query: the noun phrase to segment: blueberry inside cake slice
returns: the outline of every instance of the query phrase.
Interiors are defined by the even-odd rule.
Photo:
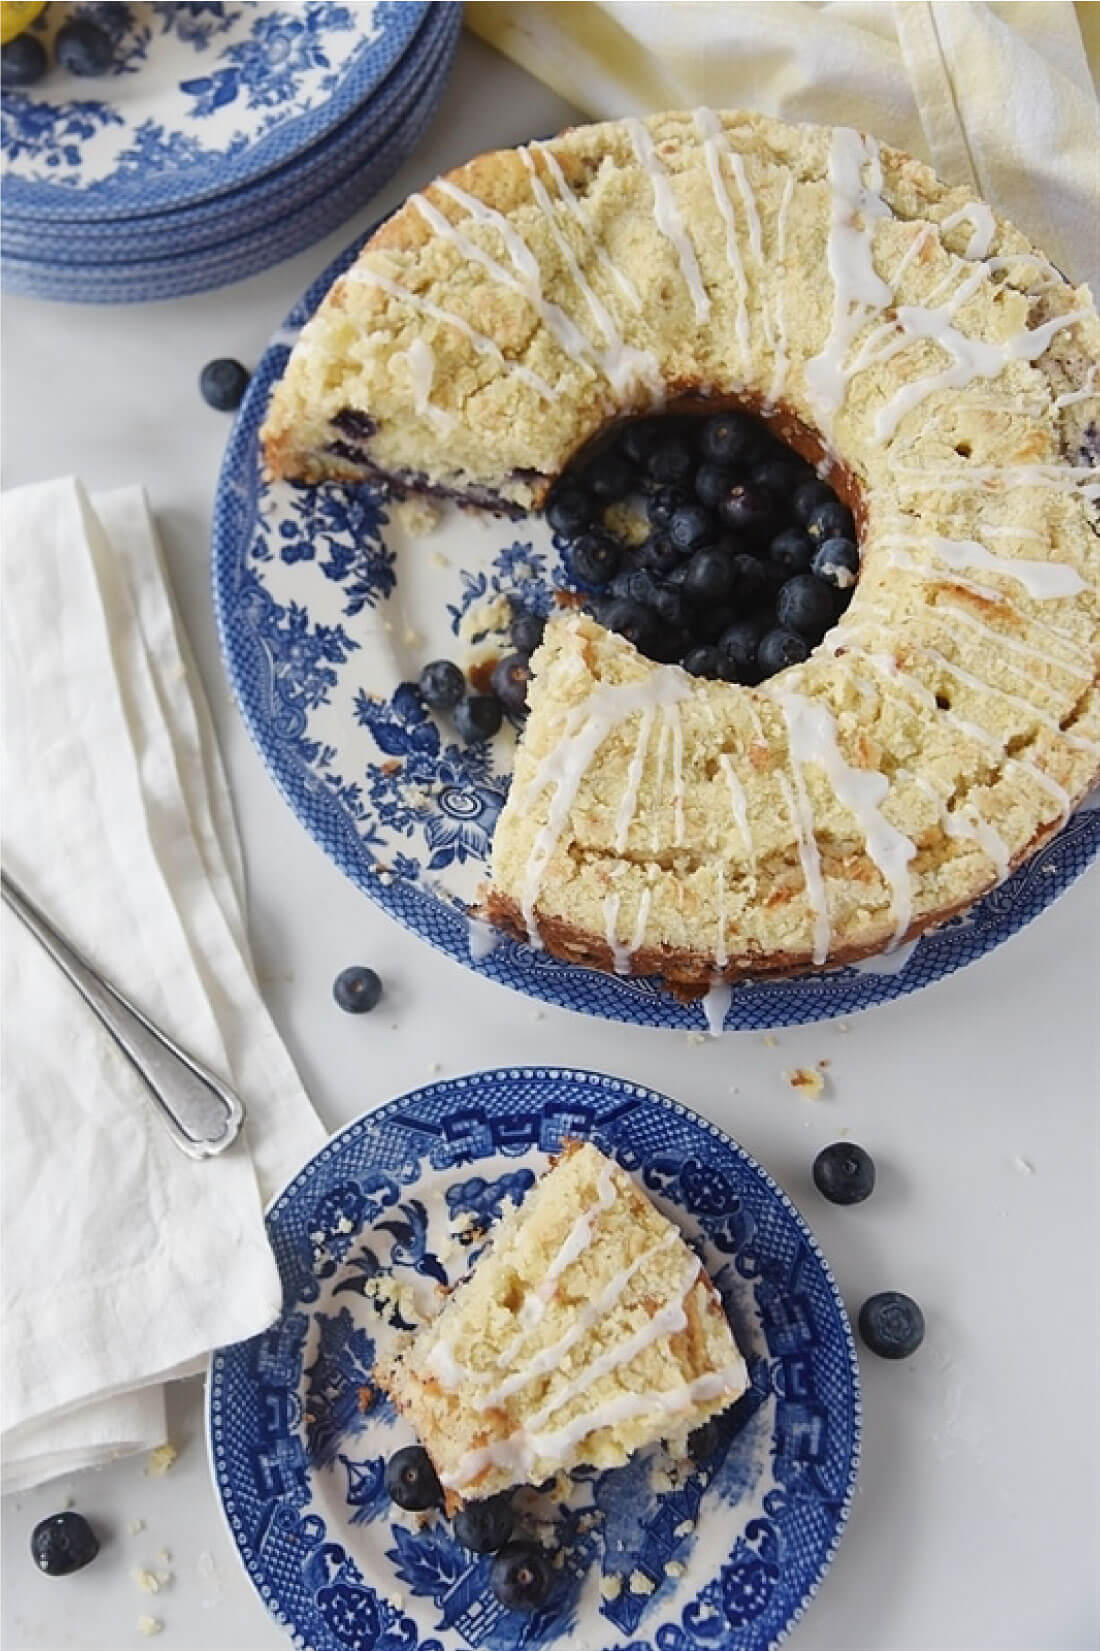
[[[638,1449],[661,1439],[680,1446],[694,1429],[735,1402],[748,1387],[748,1374],[714,1285],[678,1230],[618,1166],[590,1144],[571,1144],[522,1202],[497,1224],[490,1247],[434,1320],[377,1377],[412,1424],[430,1456],[451,1507],[584,1465],[605,1468],[621,1465]]]

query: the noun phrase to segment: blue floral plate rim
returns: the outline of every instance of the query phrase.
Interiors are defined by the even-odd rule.
[[[472,956],[470,922],[458,911],[402,875],[380,880],[377,861],[348,809],[300,754],[295,737],[286,730],[291,707],[282,701],[252,607],[249,582],[261,577],[246,563],[260,503],[272,503],[271,485],[262,478],[256,439],[272,386],[281,374],[294,336],[377,227],[375,222],[334,259],[293,306],[260,362],[231,432],[218,481],[212,527],[212,576],[215,613],[222,653],[238,705],[268,771],[302,825],[352,882],[401,924],[463,966],[535,999],[606,1019],[692,1032],[708,1030],[707,1014],[699,1002],[681,1003],[653,979],[614,976],[582,965],[565,963],[507,937],[486,955]],[[998,888],[894,958],[828,969],[791,978],[740,982],[733,990],[721,1030],[765,1030],[847,1016],[896,1000],[948,976],[1010,938],[1060,896],[1100,854],[1100,808],[1081,807],[1058,834]],[[382,497],[366,484],[337,491],[346,499]]]
[[[5,176],[6,203],[14,210],[47,218],[99,218],[105,213],[138,216],[223,193],[282,165],[317,142],[371,96],[410,45],[431,3],[450,4],[453,0],[376,0],[373,13],[379,25],[379,35],[354,49],[334,84],[297,115],[248,141],[241,133],[227,129],[224,149],[205,148],[194,133],[180,126],[176,131],[135,129],[133,156],[120,169],[81,187],[78,170],[68,185],[36,178]],[[27,141],[45,141],[46,110],[62,125],[54,138],[49,165],[103,128],[121,120],[108,102],[84,97],[74,103],[52,105],[41,93],[4,92],[5,151],[22,130]],[[255,27],[271,29],[283,18],[317,38],[308,48],[314,67],[324,60],[324,31],[356,29],[359,6],[307,0],[298,5],[254,7]],[[195,101],[190,123],[217,115],[233,88],[217,79],[237,69],[231,64],[195,81],[195,86],[209,82],[209,90],[190,92]],[[194,41],[197,63],[208,46],[216,60],[217,33],[202,43]],[[244,7],[206,6],[205,11],[239,17]],[[263,87],[248,90],[263,107]],[[176,15],[197,8],[178,7]]]
[[[802,1489],[822,1499],[826,1527],[817,1533],[810,1573],[783,1594],[776,1548],[766,1549],[781,1621],[745,1604],[743,1577],[734,1602],[746,1612],[718,1641],[709,1623],[698,1635],[677,1628],[659,1629],[656,1644],[629,1636],[629,1651],[771,1651],[785,1640],[817,1593],[841,1542],[853,1504],[862,1449],[862,1408],[858,1353],[843,1298],[820,1244],[792,1199],[757,1159],[722,1129],[681,1102],[634,1081],[586,1068],[514,1065],[446,1077],[398,1096],[342,1126],[289,1180],[268,1204],[264,1215],[284,1285],[283,1315],[265,1335],[212,1353],[206,1377],[206,1439],[215,1496],[233,1549],[266,1609],[302,1651],[444,1651],[478,1642],[419,1638],[413,1619],[388,1606],[352,1560],[352,1583],[376,1600],[375,1632],[369,1636],[333,1635],[322,1622],[302,1625],[302,1589],[278,1585],[264,1561],[263,1544],[276,1524],[267,1511],[251,1539],[239,1518],[249,1492],[237,1465],[227,1465],[226,1449],[244,1428],[226,1417],[235,1382],[256,1411],[257,1368],[269,1373],[286,1324],[320,1292],[294,1294],[294,1280],[303,1281],[333,1238],[317,1230],[319,1203],[303,1208],[307,1196],[339,1201],[330,1218],[332,1234],[349,1231],[343,1214],[355,1165],[377,1189],[382,1163],[393,1165],[395,1152],[407,1152],[401,1184],[416,1187],[426,1172],[442,1167],[465,1176],[492,1155],[513,1162],[530,1149],[549,1155],[569,1139],[592,1139],[697,1225],[702,1245],[730,1222],[721,1250],[747,1260],[738,1288],[768,1291],[764,1353],[783,1372],[776,1387],[742,1339],[757,1396],[749,1416],[774,1397],[777,1415],[762,1448],[777,1464],[773,1485],[785,1484],[778,1462],[808,1474]],[[828,1426],[796,1445],[781,1440],[808,1391],[813,1410],[814,1375],[792,1376],[808,1343],[842,1388],[843,1416],[834,1416],[833,1440],[842,1440],[828,1471],[841,1467],[842,1489],[829,1488],[820,1447]],[[330,1541],[323,1521],[310,1516],[294,1531],[293,1520],[279,1528],[325,1552],[346,1555]],[[773,1286],[790,1237],[798,1241],[787,1282],[808,1294],[786,1298]],[[497,1187],[513,1187],[514,1174],[495,1181],[475,1177],[462,1183],[487,1210]],[[525,1097],[522,1114],[507,1111],[515,1086],[533,1086],[545,1092],[537,1106]],[[749,1520],[745,1535],[797,1500],[778,1489],[765,1518]],[[741,1538],[733,1546],[723,1577],[740,1552],[760,1574],[760,1555]],[[507,1650],[554,1644],[557,1634],[508,1641]],[[651,1134],[672,1153],[666,1159],[637,1145]],[[703,1209],[749,1211],[742,1226],[734,1215],[688,1216]],[[276,1391],[263,1387],[269,1415],[281,1409]],[[808,1303],[818,1294],[828,1316],[816,1320]],[[704,1257],[719,1285],[729,1270]],[[296,1375],[285,1378],[300,1388],[307,1374],[299,1360]],[[714,1195],[717,1185],[728,1189],[725,1205]],[[685,1138],[700,1156],[683,1157]],[[785,1423],[779,1420],[780,1405],[792,1406]],[[339,1265],[327,1269],[348,1287]],[[489,1651],[506,1651],[501,1642],[488,1640]],[[757,1233],[768,1255],[751,1247]],[[763,1225],[755,1220],[756,1211],[769,1212]],[[383,1137],[390,1150],[378,1157]]]

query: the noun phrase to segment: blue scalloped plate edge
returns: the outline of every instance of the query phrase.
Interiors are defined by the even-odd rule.
[[[590,1068],[519,1066],[477,1070],[418,1087],[356,1117],[334,1133],[266,1205],[265,1221],[269,1228],[283,1206],[303,1188],[322,1163],[338,1155],[341,1146],[359,1132],[390,1120],[421,1099],[430,1099],[473,1084],[490,1086],[503,1080],[572,1081],[638,1098],[688,1121],[718,1141],[775,1197],[804,1239],[825,1280],[835,1306],[845,1348],[852,1393],[851,1436],[848,1477],[829,1544],[815,1574],[785,1624],[760,1651],[774,1651],[786,1641],[815,1598],[836,1555],[852,1510],[862,1455],[863,1428],[862,1391],[857,1347],[843,1296],[819,1242],[797,1206],[761,1163],[725,1131],[682,1103],[644,1085]],[[337,1651],[335,1644],[308,1643],[281,1613],[277,1602],[266,1592],[240,1549],[223,1496],[216,1464],[213,1405],[219,1378],[219,1362],[231,1349],[216,1349],[211,1355],[204,1380],[204,1434],[214,1497],[229,1545],[271,1619],[289,1635],[298,1651]]]
[[[505,937],[486,958],[470,957],[468,919],[415,886],[395,879],[387,887],[379,883],[353,822],[280,736],[266,700],[262,648],[234,606],[242,510],[254,501],[259,475],[254,446],[271,387],[283,369],[290,347],[276,340],[265,352],[235,421],[219,475],[212,527],[212,583],[218,635],[234,694],[251,735],[276,786],[308,832],[352,882],[397,921],[463,966],[529,997],[601,1018],[688,1031],[705,1030],[707,1021],[700,1003],[681,1003],[651,979],[622,978],[559,960]],[[871,973],[848,967],[779,980],[740,983],[733,991],[723,1030],[764,1030],[847,1016],[908,995],[979,959],[1045,910],[1100,855],[1100,810],[1080,809],[1042,850],[960,918],[923,937],[905,967],[894,973]],[[279,332],[285,334],[301,326],[378,226],[376,222],[337,256],[293,306]]]

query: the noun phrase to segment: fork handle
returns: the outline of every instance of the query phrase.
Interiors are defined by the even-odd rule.
[[[88,963],[6,873],[0,870],[0,894],[72,983],[139,1074],[159,1115],[178,1147],[191,1158],[201,1159],[220,1154],[237,1136],[244,1116],[240,1099],[201,1063],[185,1052]]]

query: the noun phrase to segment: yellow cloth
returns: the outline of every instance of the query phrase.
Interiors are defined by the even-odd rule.
[[[753,109],[791,121],[856,125],[926,160],[950,183],[968,185],[1036,240],[1067,275],[1097,287],[1100,270],[1100,113],[1074,6],[1061,0],[1019,0],[995,5],[972,0],[904,0],[895,3],[785,0],[769,4],[688,0],[516,4],[471,0],[465,18],[478,34],[593,117],[608,117],[698,106]]]

